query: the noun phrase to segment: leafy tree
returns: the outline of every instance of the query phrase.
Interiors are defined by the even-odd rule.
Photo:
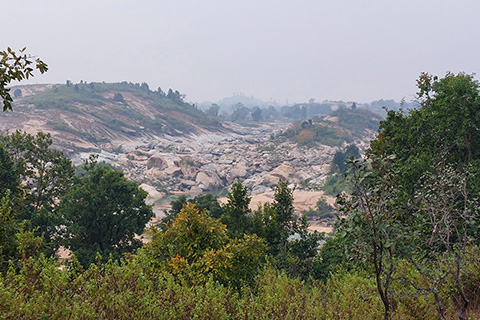
[[[243,234],[249,232],[251,223],[251,210],[249,206],[251,199],[248,195],[248,189],[240,181],[236,181],[227,195],[228,201],[223,207],[224,213],[221,220],[226,223],[231,237],[243,237]]]
[[[21,180],[25,183],[28,190],[27,198],[33,209],[37,210],[54,206],[58,201],[69,189],[74,172],[71,162],[61,151],[51,149],[52,141],[50,134],[46,134],[39,132],[34,136],[17,130],[15,133],[2,137],[5,150],[9,153],[13,160],[15,167],[15,171],[20,173]]]
[[[217,117],[219,113],[220,108],[221,107],[216,104],[211,104],[211,105],[206,111],[207,114]]]
[[[306,217],[317,217],[321,219],[325,219],[325,218],[329,219],[334,217],[335,215],[336,210],[331,206],[327,203],[324,197],[321,197],[316,203],[315,209],[313,210],[311,209],[305,212]]]
[[[166,96],[169,99],[175,102],[180,103],[184,102],[185,95],[180,93],[178,90],[173,91],[170,87]]]
[[[146,192],[139,188],[135,182],[129,181],[124,177],[122,172],[96,162],[92,157],[84,163],[85,174],[76,178],[70,192],[61,199],[60,211],[66,223],[65,237],[65,243],[75,254],[83,265],[87,265],[94,261],[97,252],[104,256],[112,254],[116,257],[125,252],[131,252],[141,245],[140,240],[133,238],[137,234],[141,234],[146,224],[153,215],[151,207],[145,204]]]
[[[223,209],[220,205],[218,201],[218,198],[211,194],[205,194],[203,195],[199,195],[188,201],[190,203],[195,204],[198,209],[202,211],[205,210],[209,216],[215,219],[220,219],[224,213]]]
[[[17,53],[10,48],[4,51],[0,51],[0,97],[3,102],[3,111],[12,110],[12,104],[13,100],[10,94],[10,88],[6,88],[11,81],[19,81],[33,77],[34,68],[43,74],[48,70],[48,66],[41,60],[25,53],[26,48],[22,49]]]
[[[9,261],[17,257],[18,257],[17,246],[17,242],[16,235],[18,231],[18,225],[16,220],[14,216],[13,208],[14,204],[12,202],[10,198],[10,190],[7,190],[5,194],[2,197],[0,203],[0,271],[4,272],[7,269]]]
[[[119,102],[124,102],[124,98],[122,94],[120,93],[115,93],[113,97],[113,100]]]
[[[339,173],[343,174],[346,173],[349,168],[349,166],[347,162],[350,158],[354,158],[355,159],[360,158],[360,153],[358,148],[355,144],[351,144],[346,147],[346,148],[344,152],[340,151],[337,151],[334,156],[332,162],[330,171],[333,173]]]
[[[167,212],[165,217],[161,220],[163,224],[167,223],[171,220],[175,220],[178,214],[182,209],[184,205],[189,204],[195,204],[198,209],[202,211],[205,210],[209,216],[215,219],[221,218],[224,212],[218,201],[217,197],[216,197],[211,194],[206,194],[202,195],[198,195],[191,199],[187,199],[186,195],[182,195],[175,200],[171,202],[171,209]]]
[[[289,274],[306,278],[311,274],[313,259],[317,253],[317,249],[321,236],[317,233],[311,233],[307,230],[308,226],[305,215],[299,220],[295,214],[293,204],[293,196],[287,181],[280,181],[275,190],[274,200],[272,204],[266,203],[254,212],[253,223],[253,232],[266,240],[268,247],[268,251],[277,267],[288,270]]]
[[[338,194],[344,191],[348,191],[347,189],[348,185],[346,182],[345,177],[349,169],[348,160],[352,159],[356,159],[360,158],[360,153],[358,148],[355,144],[351,144],[346,147],[345,151],[337,151],[333,157],[330,170],[330,174],[327,178],[324,184],[323,189],[325,193],[336,196]]]
[[[231,121],[233,121],[233,122],[245,120],[250,112],[250,108],[246,107],[240,102],[239,102],[234,106],[232,115],[231,116]]]
[[[13,162],[10,156],[3,146],[4,145],[0,144],[0,197],[4,197],[8,189],[9,191],[14,194],[17,192],[17,189],[20,185],[20,180],[19,175],[17,171],[14,166]]]
[[[162,87],[158,87],[157,92],[157,93],[160,97],[164,97],[166,96],[165,92],[160,88]]]
[[[145,245],[147,251],[151,253],[156,260],[169,271],[184,278],[191,284],[198,284],[205,283],[210,275],[218,282],[238,288],[243,284],[251,284],[258,269],[265,250],[264,241],[256,236],[246,235],[241,239],[228,239],[226,226],[219,221],[208,216],[205,210],[201,211],[196,208],[194,204],[189,204],[184,206],[175,219],[168,222],[164,233],[153,227],[149,230],[152,235],[152,242]]]
[[[28,224],[24,227],[28,230],[35,230],[35,235],[44,237],[46,242],[47,254],[53,254],[55,247],[59,244],[54,241],[58,236],[57,227],[64,224],[57,210],[59,201],[69,190],[72,183],[74,171],[71,161],[60,151],[51,149],[52,142],[51,135],[40,132],[33,136],[24,132],[16,131],[15,133],[2,137],[4,148],[9,154],[13,160],[14,166],[10,174],[17,173],[25,186],[26,194],[17,212],[18,220],[26,219]],[[16,189],[11,189],[14,195]]]
[[[411,110],[405,115],[402,110],[398,111],[389,111],[386,120],[381,122],[378,136],[371,144],[369,152],[379,155],[396,155],[400,173],[398,177],[402,185],[406,187],[411,197],[416,193],[421,176],[427,171],[432,171],[439,158],[444,159],[448,163],[463,167],[468,163],[480,158],[480,118],[479,114],[480,106],[479,84],[471,75],[447,73],[443,79],[427,74],[422,74],[417,82],[419,90],[418,97],[420,101],[420,108]]]
[[[253,121],[258,122],[263,119],[262,113],[262,109],[261,109],[257,106],[252,108],[251,115]]]
[[[15,98],[19,98],[22,97],[22,93],[21,89],[17,88],[14,92],[14,96]]]

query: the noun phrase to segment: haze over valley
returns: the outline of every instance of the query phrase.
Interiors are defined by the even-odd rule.
[[[14,112],[2,113],[0,120],[0,127],[5,131],[21,130],[33,134],[39,131],[51,133],[54,147],[63,151],[78,165],[92,154],[98,155],[99,159],[123,170],[128,178],[138,182],[149,194],[149,201],[154,204],[158,216],[162,216],[172,200],[183,194],[191,197],[208,192],[223,196],[237,179],[247,186],[254,198],[250,205],[255,209],[259,202],[271,201],[274,188],[280,180],[289,180],[295,192],[297,214],[312,208],[321,197],[327,199],[331,206],[334,202],[333,194],[324,196],[322,187],[331,171],[330,164],[336,152],[343,151],[347,145],[353,144],[364,151],[378,126],[378,122],[386,112],[379,105],[384,104],[397,109],[401,105],[392,100],[376,101],[366,106],[350,102],[317,102],[313,99],[304,103],[282,106],[274,106],[239,94],[200,107],[186,102],[178,91],[151,90],[146,83],[72,83],[68,80],[67,84],[28,85],[11,88],[17,94],[14,100]]]

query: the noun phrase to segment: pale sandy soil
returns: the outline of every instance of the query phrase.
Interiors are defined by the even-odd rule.
[[[303,211],[316,206],[316,202],[322,197],[326,200],[329,205],[333,206],[335,202],[335,198],[329,195],[325,195],[323,191],[313,191],[295,190],[293,193],[294,200],[293,204],[295,208],[296,213],[299,214]],[[249,207],[253,210],[257,209],[259,204],[261,205],[264,203],[273,201],[274,194],[273,192],[269,192],[251,196],[253,197]],[[219,198],[219,202],[223,204],[227,202],[227,197],[223,197]]]
[[[329,226],[327,226],[320,224],[313,224],[309,226],[308,230],[312,231],[316,231],[322,233],[332,233],[333,231],[333,227]]]

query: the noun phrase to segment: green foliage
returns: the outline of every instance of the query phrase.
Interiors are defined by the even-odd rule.
[[[246,186],[243,186],[241,182],[236,181],[227,195],[227,203],[223,207],[224,214],[222,217],[222,221],[226,223],[231,237],[243,237],[243,233],[248,233],[251,227],[251,210],[249,206],[251,199],[248,195],[248,190]]]
[[[356,159],[360,158],[359,148],[354,144],[351,144],[346,147],[345,151],[337,151],[334,156],[332,160],[330,171],[329,175],[325,181],[323,187],[324,193],[335,196],[344,192],[349,192],[349,186],[345,178],[346,175],[348,175],[350,167],[349,160]]]
[[[123,102],[125,101],[123,95],[120,93],[115,93],[113,97],[113,100],[119,102]]]
[[[418,182],[423,174],[427,171],[432,171],[439,159],[443,159],[447,163],[463,166],[469,162],[480,158],[479,132],[480,118],[478,114],[480,103],[479,84],[472,76],[461,73],[457,75],[449,73],[442,79],[423,73],[417,82],[419,89],[420,108],[411,110],[405,115],[401,110],[397,112],[389,111],[386,120],[381,122],[378,137],[371,144],[370,152],[379,155],[396,155],[400,173],[397,177],[412,197],[418,187]]]
[[[81,263],[86,266],[94,261],[97,252],[106,257],[111,253],[117,257],[122,253],[131,252],[140,246],[140,241],[134,238],[135,234],[141,234],[146,224],[153,215],[151,208],[144,203],[147,193],[138,187],[136,183],[127,180],[121,171],[114,170],[107,166],[99,164],[91,159],[85,163],[85,174],[76,178],[70,192],[61,199],[60,212],[66,224],[65,243],[76,255]]]
[[[95,83],[95,91],[97,92],[116,91],[129,92],[150,102],[156,107],[158,111],[162,114],[172,111],[182,112],[191,117],[192,120],[203,125],[217,127],[221,124],[216,120],[193,106],[183,101],[184,96],[177,91],[169,90],[169,95],[166,96],[162,91],[150,91],[147,87],[136,84],[125,82],[120,83]],[[155,121],[168,120],[180,121],[175,119],[166,117],[164,119],[156,117]],[[189,128],[184,126],[182,130],[188,130]],[[181,125],[183,124],[177,123],[175,125]],[[149,118],[144,116],[142,119]]]
[[[323,186],[323,190],[326,194],[336,196],[340,194],[344,191],[348,192],[349,188],[348,181],[346,181],[345,176],[344,174],[340,174],[336,173],[328,176],[325,181]]]
[[[34,68],[38,70],[42,74],[48,70],[48,66],[41,60],[25,53],[26,48],[22,49],[17,53],[8,47],[6,51],[0,51],[0,97],[3,102],[3,111],[12,110],[12,104],[13,100],[10,94],[10,89],[6,86],[13,81],[19,81],[33,77]]]
[[[226,226],[219,221],[208,216],[205,210],[201,211],[196,208],[194,204],[189,204],[184,206],[175,219],[170,221],[163,232],[151,227],[152,242],[145,245],[147,251],[170,272],[183,278],[190,284],[199,284],[206,283],[210,276],[224,284],[238,288],[243,284],[252,282],[265,251],[264,241],[256,236],[244,235],[243,239],[228,239]]]
[[[19,174],[27,192],[25,198],[17,203],[17,218],[20,220],[27,219],[26,230],[35,230],[35,235],[44,237],[47,245],[47,253],[52,255],[58,244],[54,239],[58,237],[57,226],[62,225],[62,220],[57,211],[59,199],[69,191],[74,173],[71,161],[60,151],[51,149],[52,140],[50,135],[40,132],[33,136],[24,132],[16,131],[15,133],[1,137],[4,147],[13,160],[14,167],[12,171]],[[16,188],[11,190],[16,191]]]
[[[22,97],[22,93],[21,89],[17,88],[18,89],[15,89],[14,93],[14,97],[16,98],[20,98]]]
[[[65,319],[205,319],[211,320],[216,319],[351,319],[374,320],[382,317],[381,302],[374,296],[375,286],[374,281],[365,277],[362,273],[341,271],[325,284],[319,283],[308,285],[297,279],[290,277],[284,272],[267,267],[256,277],[254,291],[245,286],[240,294],[234,292],[209,278],[205,284],[193,286],[187,286],[175,281],[173,275],[163,272],[156,272],[149,257],[141,252],[139,256],[119,263],[112,260],[102,265],[92,265],[83,271],[74,260],[60,271],[54,260],[47,260],[43,258],[31,259],[22,264],[22,270],[17,274],[10,274],[0,279],[0,311],[5,319],[40,319],[44,318]],[[428,301],[419,297],[406,296],[398,300],[394,319],[422,319],[431,320],[439,318],[434,308],[429,307]]]
[[[5,149],[1,143],[0,146],[0,197],[4,197],[8,189],[12,193],[16,194],[18,192],[18,188],[20,184],[20,179],[19,174],[14,165],[11,157]]]
[[[324,123],[310,125],[306,121],[307,125],[303,125],[297,122],[295,122],[285,131],[278,134],[275,138],[281,140],[286,139],[291,140],[301,145],[312,146],[317,143],[318,143],[330,146],[340,146],[344,141],[350,142],[352,138],[351,134],[341,128],[328,125]]]
[[[123,129],[121,128],[127,128],[134,129],[135,127],[126,123],[123,121],[116,118],[114,118],[109,115],[103,113],[97,112],[91,112],[90,114],[95,117],[103,121],[104,124],[109,128],[113,130],[120,131]]]
[[[13,207],[14,206],[10,198],[10,190],[6,190],[5,194],[2,197],[0,203],[0,271],[3,272],[7,270],[9,263],[9,261],[18,257],[17,244],[16,234],[17,234],[19,228],[16,220],[14,216]]]
[[[202,195],[198,195],[193,198],[187,200],[187,197],[184,195],[179,196],[177,199],[171,202],[171,208],[166,214],[164,218],[162,218],[162,222],[164,225],[170,221],[176,219],[179,213],[182,209],[184,205],[189,204],[195,204],[196,208],[202,211],[206,210],[206,213],[211,217],[215,219],[221,218],[224,212],[218,201],[218,198],[211,194],[204,194]]]
[[[374,131],[378,130],[379,124],[381,117],[377,114],[365,109],[351,108],[339,108],[331,113],[330,116],[339,118],[337,123],[342,127],[350,131],[353,135],[357,137],[361,137],[365,135],[366,128],[367,129]]]
[[[330,219],[334,218],[336,212],[335,208],[334,208],[327,203],[324,197],[322,197],[317,201],[315,209],[311,209],[307,210],[304,212],[305,216],[310,218],[315,217],[322,219]]]
[[[348,171],[349,167],[347,163],[348,160],[352,158],[356,159],[360,158],[360,153],[358,147],[354,144],[352,144],[347,146],[344,152],[340,151],[337,151],[334,156],[332,162],[330,172],[333,173],[339,173],[344,174]]]
[[[37,108],[42,109],[47,109],[54,108],[75,113],[80,113],[80,109],[73,107],[76,104],[82,104],[92,106],[101,106],[105,104],[105,99],[94,91],[85,85],[77,86],[78,90],[74,90],[75,86],[57,85],[52,88],[45,90],[25,99]]]
[[[254,212],[252,232],[265,239],[268,246],[268,252],[272,258],[272,261],[276,267],[287,270],[292,275],[306,278],[310,275],[311,271],[312,262],[317,253],[317,248],[321,237],[317,232],[311,233],[307,231],[308,225],[305,216],[298,220],[294,212],[292,191],[288,188],[288,181],[280,181],[275,189],[274,200],[272,204],[266,203]]]

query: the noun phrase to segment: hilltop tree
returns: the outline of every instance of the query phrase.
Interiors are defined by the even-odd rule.
[[[217,106],[219,105],[213,103],[206,111],[207,114],[217,117],[219,113],[220,107],[221,106]]]
[[[138,187],[136,183],[128,180],[124,177],[122,172],[96,162],[93,157],[85,162],[84,167],[85,171],[83,175],[76,178],[70,192],[61,199],[60,210],[66,226],[65,243],[75,254],[81,263],[86,266],[94,261],[97,252],[106,257],[111,254],[118,258],[122,253],[131,252],[140,247],[141,242],[133,237],[137,234],[141,234],[146,224],[153,215],[151,207],[145,204],[146,192]]]
[[[4,51],[0,51],[0,97],[3,102],[3,111],[12,110],[12,104],[13,100],[10,94],[10,88],[7,88],[8,84],[14,81],[20,81],[34,76],[33,72],[35,67],[42,75],[48,70],[48,66],[41,60],[25,53],[26,48],[22,49],[17,53],[10,48]]]
[[[115,93],[113,97],[113,100],[119,102],[124,102],[124,98],[122,94],[120,93]]]

